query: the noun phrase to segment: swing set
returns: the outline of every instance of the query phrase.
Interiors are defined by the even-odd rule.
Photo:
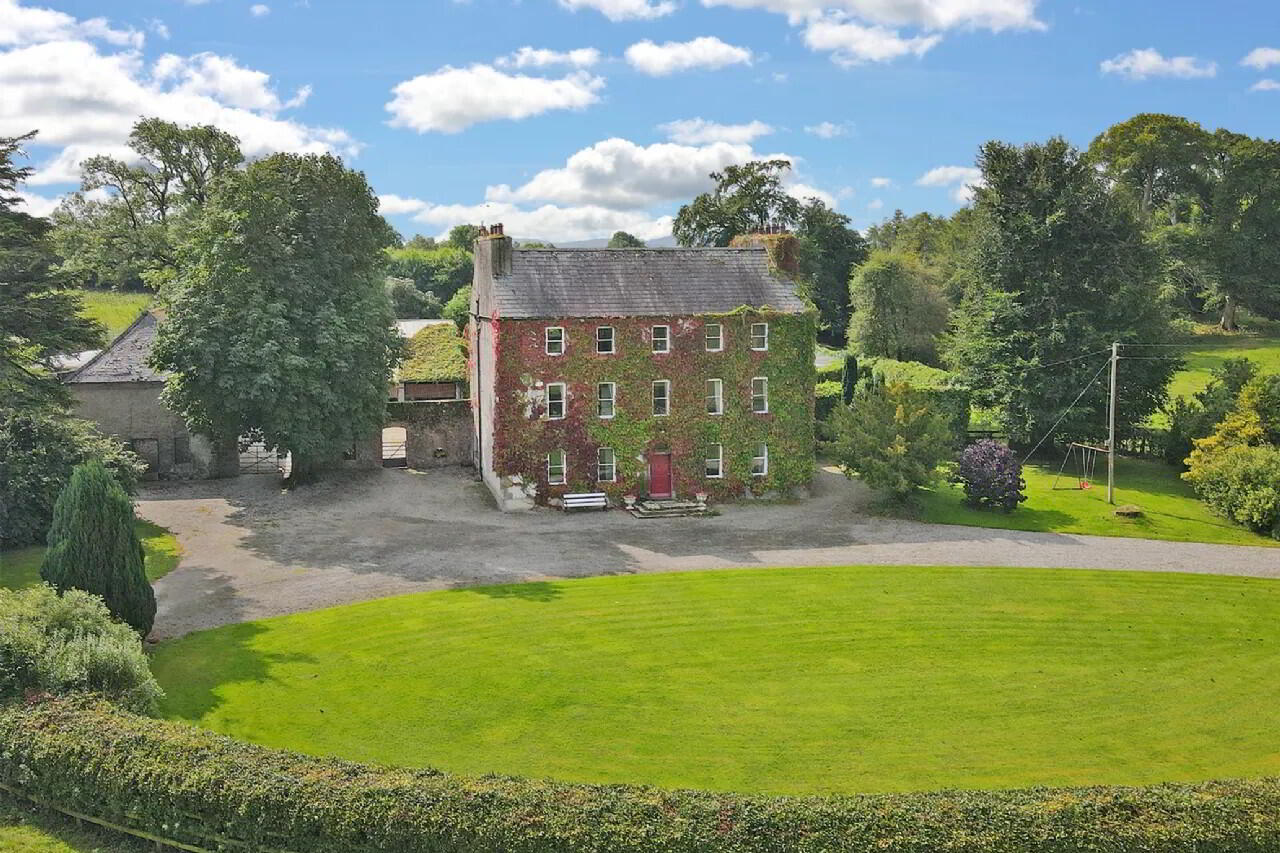
[[[1099,455],[1105,456],[1108,452],[1108,448],[1095,446],[1077,442],[1072,442],[1068,446],[1066,455],[1052,486],[1052,490],[1059,490],[1058,484],[1070,462],[1074,461],[1077,484],[1074,488],[1081,490],[1087,490],[1092,487],[1097,461]],[[1063,486],[1062,489],[1069,490],[1072,486]]]

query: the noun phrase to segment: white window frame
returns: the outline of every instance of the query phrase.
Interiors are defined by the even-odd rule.
[[[565,485],[567,482],[567,453],[562,450],[553,450],[547,454],[547,479],[548,485]],[[560,455],[559,474],[557,479],[552,473],[553,469],[552,456],[557,453]]]
[[[602,482],[613,483],[617,481],[617,463],[615,451],[612,448],[602,447],[597,450],[597,482]],[[606,453],[609,455],[608,468],[610,475],[607,479],[601,475],[605,465],[604,456]]]
[[[708,449],[715,449],[716,456],[705,455],[704,462],[704,478],[709,479],[722,479],[724,475],[723,445],[718,443],[709,445]],[[717,473],[714,474],[708,473],[710,465],[714,460]]]
[[[544,350],[547,355],[552,356],[560,356],[564,354],[567,348],[567,337],[565,333],[564,327],[553,326],[544,328]],[[559,338],[558,342],[559,346],[558,351],[552,351],[552,332],[559,332]]]
[[[596,402],[597,416],[602,419],[610,419],[614,417],[616,413],[617,387],[615,382],[598,382],[596,390]],[[607,386],[609,390],[609,395],[607,399],[609,406],[609,414],[604,414],[602,410],[602,404],[606,399],[599,393]]]
[[[664,417],[669,415],[671,410],[671,384],[670,380],[655,380],[652,384],[652,408],[653,416],[658,417]],[[659,398],[658,390],[660,387],[664,390],[660,398],[664,401],[664,409],[661,413],[657,411],[657,402]]]
[[[754,477],[764,477],[768,475],[769,465],[769,455],[767,443],[761,443],[756,447],[757,451],[763,451],[762,455],[759,454],[753,455],[751,465],[751,475]],[[760,469],[757,469],[758,464]]]
[[[724,414],[723,388],[723,382],[721,379],[713,378],[706,380],[707,391],[706,395],[707,409],[707,415],[720,416]],[[714,410],[711,408],[714,400]]]
[[[750,349],[754,351],[767,351],[769,348],[769,324],[766,322],[752,323],[750,329]],[[757,339],[762,337],[763,341],[763,346],[757,346]],[[758,333],[756,329],[763,329],[762,333]]]
[[[617,352],[616,329],[612,326],[598,326],[596,329],[596,350],[597,354],[614,354]],[[608,329],[609,337],[609,350],[601,350],[601,332]]]
[[[567,385],[563,382],[556,382],[554,383],[548,383],[545,388],[546,408],[546,420],[557,420],[564,419],[567,413]],[[559,397],[560,413],[556,415],[552,413],[552,388],[559,388]]]
[[[669,325],[656,325],[651,327],[651,349],[654,354],[663,354],[671,352],[671,334]],[[658,335],[658,330],[663,330],[664,349],[657,349]]]
[[[753,414],[769,414],[769,406],[768,377],[758,376],[751,379],[751,410]],[[763,402],[763,408],[758,409],[756,404],[758,399]],[[761,390],[757,393],[757,383],[761,383]]]
[[[719,352],[724,350],[724,326],[720,323],[707,323],[704,328],[705,349],[709,352]],[[710,333],[713,328],[717,331],[715,337],[717,344],[714,348],[710,345],[711,335]]]

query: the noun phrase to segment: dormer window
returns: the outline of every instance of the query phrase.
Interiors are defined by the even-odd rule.
[[[554,356],[558,356],[564,354],[565,350],[565,332],[563,327],[547,327],[545,330],[545,351],[547,355]]]

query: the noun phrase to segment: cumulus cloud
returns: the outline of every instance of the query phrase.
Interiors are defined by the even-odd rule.
[[[803,202],[815,198],[821,201],[829,207],[835,209],[838,205],[837,197],[830,193],[815,186],[803,182],[791,181],[785,184],[784,189],[793,197]]]
[[[106,18],[98,17],[81,21],[66,13],[44,8],[19,6],[18,0],[0,0],[0,46],[16,46],[63,40],[80,40],[102,41],[112,45],[137,49],[143,46],[145,39],[144,34],[132,28],[119,29],[111,26]]]
[[[411,214],[412,221],[440,228],[442,234],[455,224],[466,222],[502,222],[507,233],[524,238],[537,238],[564,241],[574,241],[607,236],[618,230],[624,230],[646,241],[670,235],[673,219],[668,215],[655,216],[642,211],[620,211],[593,205],[565,206],[550,204],[533,207],[522,207],[511,203],[451,204],[438,204],[414,198],[403,198],[396,196],[380,196],[381,210],[387,215]]]
[[[1189,56],[1165,57],[1153,48],[1133,50],[1101,62],[1100,69],[1104,74],[1116,74],[1134,80],[1142,80],[1152,77],[1170,77],[1187,79],[1215,77],[1217,70],[1216,63]]]
[[[894,30],[877,25],[869,26],[835,15],[809,20],[804,29],[804,42],[811,50],[830,52],[832,61],[839,65],[846,67],[872,62],[885,62],[910,55],[921,56],[942,41],[940,35],[931,35],[906,38]]]
[[[877,188],[886,188],[892,186],[893,180],[887,177],[871,177],[870,182],[871,186]]]
[[[613,21],[653,19],[667,15],[675,11],[677,5],[671,0],[659,0],[655,2],[648,0],[559,0],[560,5],[564,8],[574,11],[582,9],[594,9]]]
[[[750,64],[753,57],[749,49],[729,44],[713,36],[703,36],[684,42],[669,41],[659,45],[647,39],[627,47],[624,55],[627,62],[638,71],[654,76],[663,76],[694,69],[717,69],[736,64]]]
[[[980,28],[997,32],[1008,29],[1044,29],[1044,24],[1035,17],[1036,0],[701,0],[704,6],[723,6],[764,10],[786,15],[793,25],[831,10],[874,23],[895,27],[910,26],[933,30],[945,30],[955,28]]]
[[[925,187],[950,187],[953,200],[962,203],[968,202],[973,197],[973,188],[982,184],[981,170],[975,167],[957,166],[939,166],[930,170],[917,179],[916,184]]]
[[[466,68],[445,67],[400,83],[393,88],[393,99],[386,104],[393,126],[408,127],[421,133],[432,132],[456,133],[478,123],[499,120],[519,120],[553,110],[580,110],[597,102],[605,80],[585,72],[574,72],[563,78],[548,78],[508,74],[484,64],[476,64]]]
[[[260,4],[255,4],[250,7],[250,14],[254,17],[262,17],[268,15],[271,10],[269,6],[258,3]]]
[[[829,121],[823,121],[816,125],[808,126],[804,127],[805,132],[823,139],[830,139],[847,134],[849,130],[847,123],[836,124]]]
[[[163,20],[157,18],[147,19],[146,25],[149,30],[161,39],[168,40],[171,36],[170,30]]]
[[[1280,90],[1280,82],[1273,79],[1265,78],[1258,81],[1250,87],[1250,91],[1273,91]]]
[[[722,124],[698,118],[673,121],[660,125],[658,129],[664,132],[671,141],[682,144],[697,145],[718,142],[737,144],[751,143],[755,138],[774,133],[774,128],[766,123],[756,120],[743,124]]]
[[[600,51],[594,48],[581,48],[563,52],[547,49],[536,49],[530,46],[524,46],[512,53],[496,60],[495,64],[500,67],[523,68],[540,68],[558,65],[565,65],[578,68],[586,68],[597,64],[602,58]]]
[[[1241,60],[1241,65],[1260,70],[1264,70],[1274,65],[1280,65],[1280,49],[1271,47],[1258,47],[1253,50]]]

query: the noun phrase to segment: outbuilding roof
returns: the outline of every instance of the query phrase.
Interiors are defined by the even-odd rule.
[[[497,312],[501,318],[520,318],[655,316],[727,313],[744,306],[788,313],[803,313],[809,306],[795,294],[793,282],[772,270],[767,252],[763,247],[742,248],[602,249],[513,249],[510,274],[494,277],[493,284]]]
[[[158,320],[152,311],[144,311],[132,324],[103,350],[69,375],[65,381],[72,383],[155,382],[164,382],[166,375],[152,369],[147,363],[156,337]]]
[[[467,373],[467,363],[461,336],[453,321],[428,321],[409,337],[404,358],[397,372],[397,382],[444,382],[465,380]]]

